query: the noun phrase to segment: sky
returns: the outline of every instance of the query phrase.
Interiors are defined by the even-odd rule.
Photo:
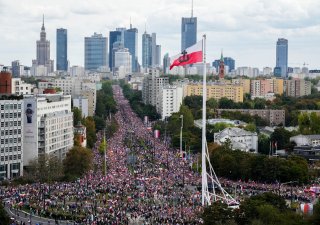
[[[157,33],[157,44],[162,45],[162,54],[176,55],[180,52],[181,32],[181,17],[191,17],[191,0],[98,0],[0,0],[0,64],[11,65],[12,60],[19,60],[22,65],[31,66],[32,60],[36,58],[36,42],[40,37],[40,31],[42,23],[42,15],[45,14],[45,25],[47,37],[51,44],[51,59],[56,60],[56,28],[68,28],[68,57],[71,65],[84,65],[84,37],[91,36],[95,32],[101,33],[105,36],[109,37],[109,32],[119,27],[129,27],[131,16],[132,26],[138,28],[138,59],[141,64],[141,48],[142,36],[146,26],[147,33]],[[277,38],[286,38],[289,42],[289,67],[302,67],[304,63],[311,69],[320,69],[320,0],[194,0],[194,16],[198,18],[198,40],[201,40],[203,34],[207,34],[207,62],[219,59],[222,49],[224,57],[233,57],[236,61],[236,66],[248,66],[262,68],[266,66],[275,67],[276,44]]]

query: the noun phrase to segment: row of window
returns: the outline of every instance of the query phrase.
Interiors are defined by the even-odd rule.
[[[15,109],[21,109],[21,105],[23,104],[11,104],[7,103],[9,104],[1,104],[0,107],[1,110],[7,110],[12,109],[10,110]]]
[[[1,136],[8,135],[14,135],[21,134],[21,129],[12,129],[14,130],[10,129],[12,130],[1,130]]]
[[[7,121],[5,122],[1,122],[1,127],[10,127],[17,126],[21,126],[21,121]]]
[[[20,137],[18,138],[11,138],[1,139],[0,143],[3,144],[10,144],[15,143],[13,144],[20,143],[21,143],[21,138]]]
[[[15,160],[19,159],[20,160],[21,159],[21,155],[19,154],[17,155],[3,156],[1,156],[1,162],[7,161],[10,160]]]
[[[1,147],[1,153],[17,151],[21,151],[21,146],[12,146],[8,147]]]
[[[21,112],[16,112],[18,113],[1,113],[1,119],[8,118],[21,118]]]

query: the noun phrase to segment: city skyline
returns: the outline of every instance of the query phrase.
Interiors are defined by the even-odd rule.
[[[59,0],[44,4],[37,0],[33,0],[25,4],[19,4],[15,1],[8,1],[0,0],[0,30],[2,34],[0,38],[0,64],[9,65],[15,60],[19,60],[22,65],[31,66],[31,60],[36,57],[35,45],[42,22],[42,14],[45,14],[45,21],[47,37],[51,44],[51,59],[56,59],[56,29],[62,27],[68,30],[68,57],[71,65],[79,65],[84,66],[84,37],[88,36],[95,32],[100,33],[109,38],[109,32],[119,27],[130,28],[130,16],[132,25],[138,29],[138,62],[142,64],[142,37],[146,23],[148,33],[153,32],[157,34],[157,41],[162,47],[161,59],[166,52],[171,56],[180,50],[181,32],[181,17],[191,17],[191,1],[179,1],[172,2],[165,0],[158,3],[141,0],[128,3],[123,0],[118,0],[117,4],[101,1],[90,3],[83,1],[73,1],[63,2]],[[286,38],[290,43],[288,52],[289,56],[288,67],[302,67],[304,63],[308,64],[310,69],[320,68],[320,63],[317,62],[317,54],[320,50],[317,43],[320,37],[320,14],[317,10],[320,3],[314,0],[304,1],[287,1],[277,0],[270,2],[263,0],[259,1],[247,0],[236,2],[230,0],[213,3],[208,0],[203,1],[194,1],[194,11],[193,16],[198,18],[197,40],[201,40],[201,34],[207,34],[207,61],[211,63],[215,59],[219,58],[221,48],[223,48],[224,55],[233,58],[237,61],[237,66],[249,66],[261,68],[265,66],[275,67],[276,44],[277,38]]]

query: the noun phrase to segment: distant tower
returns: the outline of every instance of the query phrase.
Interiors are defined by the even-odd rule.
[[[39,66],[41,65],[47,67],[47,72],[49,73],[53,72],[54,68],[54,61],[50,59],[50,41],[46,39],[46,33],[44,23],[44,15],[43,17],[43,21],[40,34],[40,40],[39,40],[36,42],[37,46],[37,59],[35,60],[33,60],[32,64],[35,66]]]
[[[277,74],[274,75],[281,75],[281,77],[285,78],[287,77],[288,63],[288,40],[283,38],[279,38],[276,45],[276,68]]]
[[[67,71],[68,69],[67,49],[67,29],[59,28],[61,29],[57,29],[56,34],[56,69],[62,71]]]
[[[182,17],[181,30],[181,51],[182,51],[189,47],[193,45],[197,42],[197,17],[193,17],[193,0],[192,2],[191,13],[191,17]]]
[[[221,56],[219,66],[219,79],[224,79],[225,72],[224,63],[223,53],[221,51]]]

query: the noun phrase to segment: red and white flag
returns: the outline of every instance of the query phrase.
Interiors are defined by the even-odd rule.
[[[194,45],[186,49],[181,53],[170,58],[170,71],[173,67],[178,66],[183,66],[189,64],[191,64],[204,61],[203,60],[203,54],[202,45],[202,41],[199,41]]]

